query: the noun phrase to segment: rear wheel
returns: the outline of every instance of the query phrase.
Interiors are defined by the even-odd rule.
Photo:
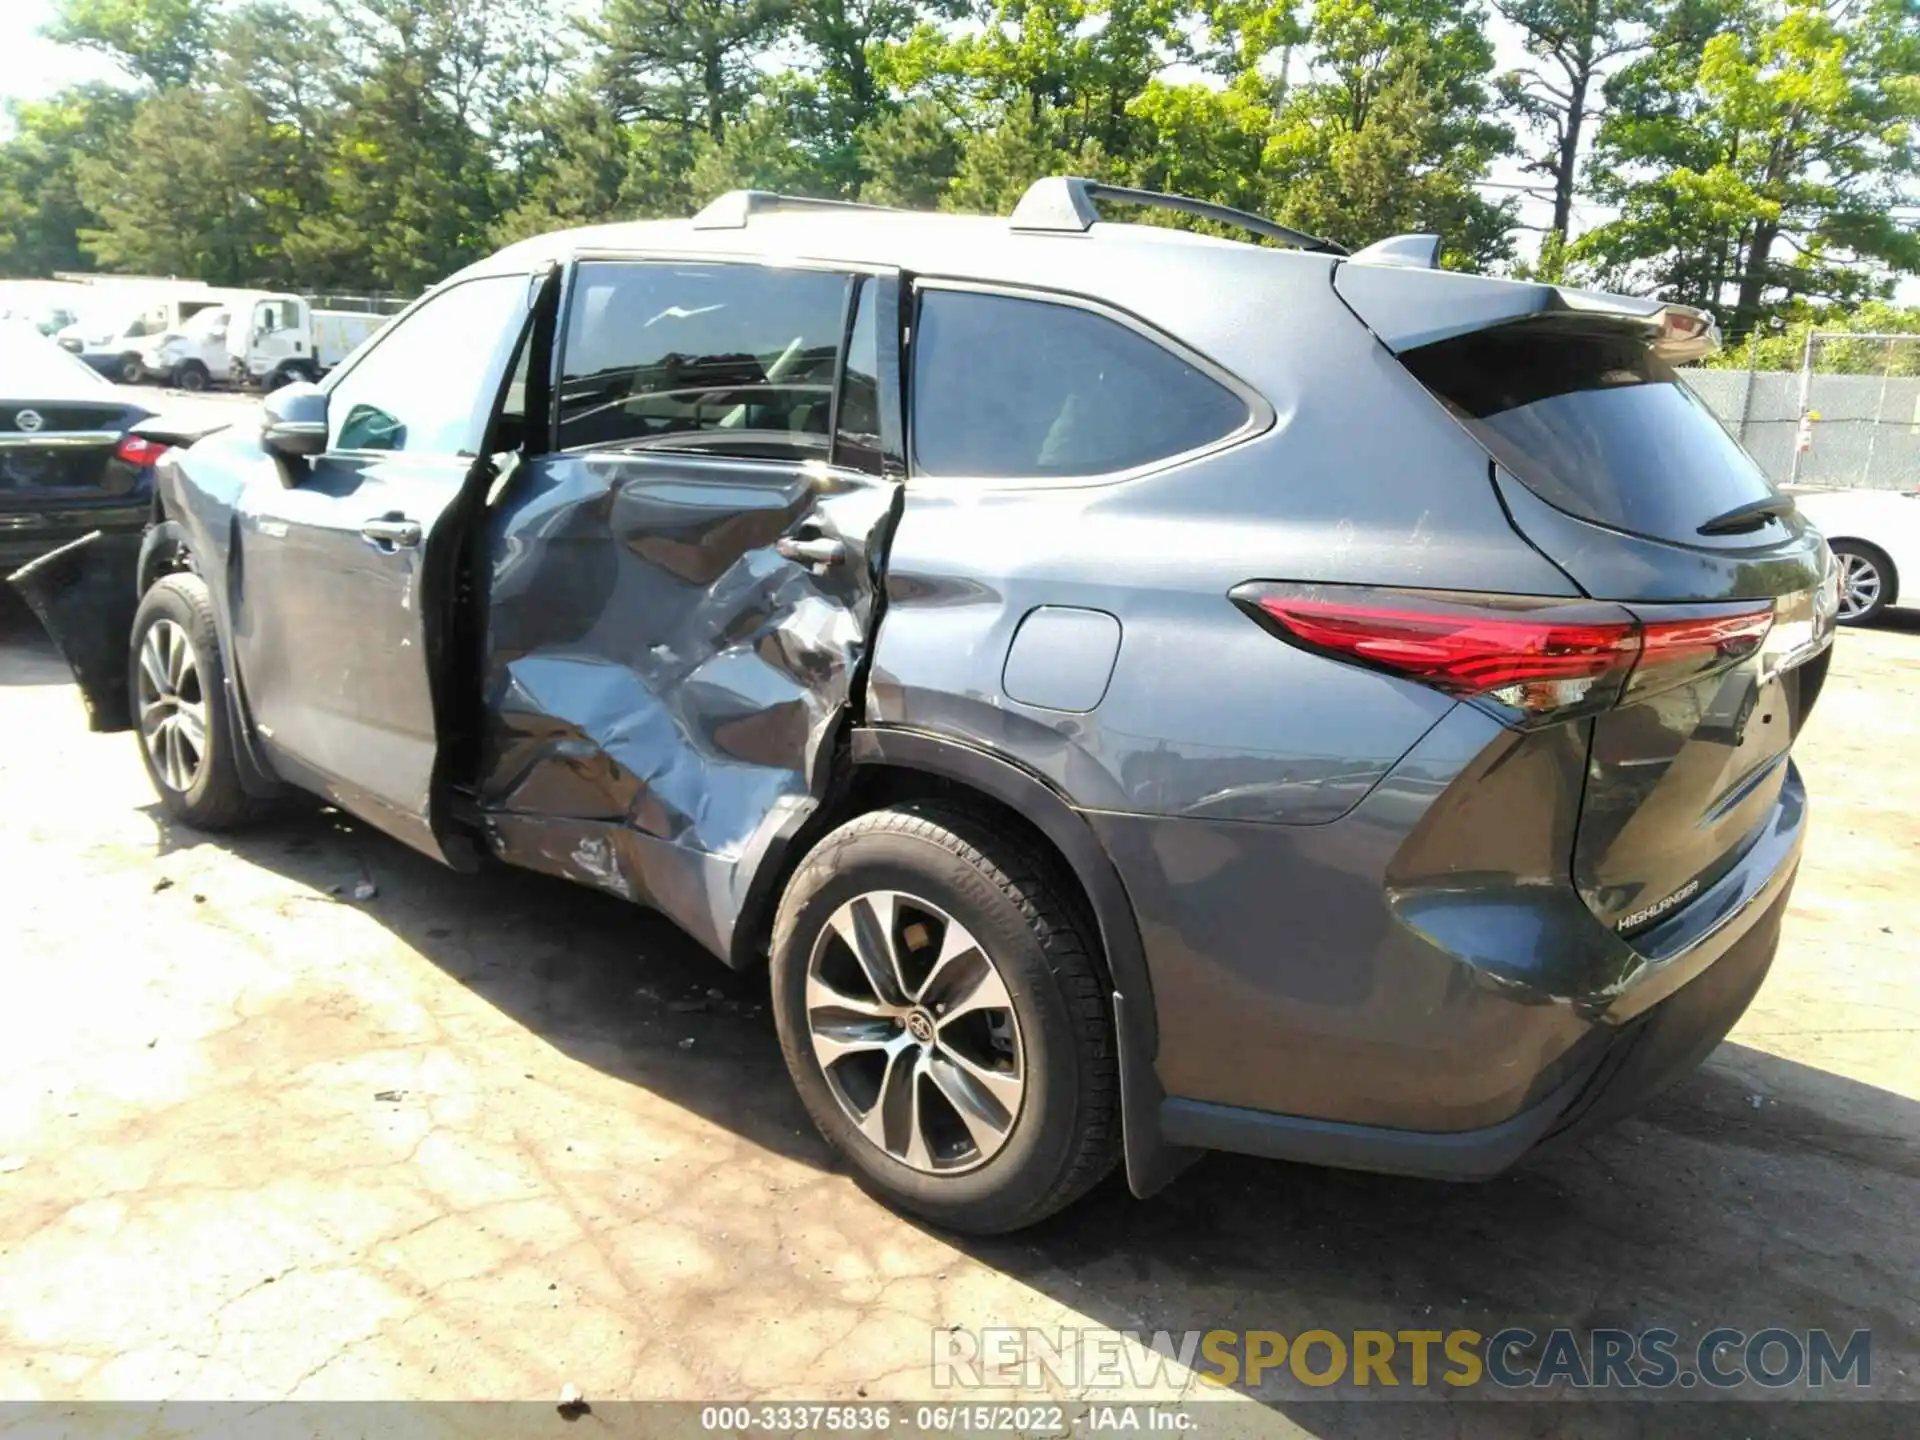
[[[201,392],[209,388],[210,375],[205,365],[195,359],[182,362],[177,369],[174,378],[174,383],[177,388],[190,392]]]
[[[120,357],[116,366],[116,376],[122,383],[131,384],[141,383],[146,373],[138,355],[130,353]]]
[[[1838,620],[1846,624],[1861,624],[1873,622],[1883,613],[1893,594],[1894,572],[1888,557],[1875,547],[1857,540],[1840,540],[1832,543],[1831,548],[1841,571]]]
[[[889,1203],[959,1231],[994,1234],[1030,1224],[1077,1199],[1111,1169],[1119,1154],[1118,1082],[1110,1007],[1091,943],[1049,861],[965,807],[924,803],[864,814],[826,837],[793,875],[775,924],[772,973],[775,1014],[789,1070],[815,1123],[870,1190]]]
[[[197,829],[218,830],[236,827],[255,817],[260,808],[239,783],[224,697],[224,671],[206,584],[196,575],[182,573],[163,576],[147,591],[136,612],[131,639],[130,690],[143,761],[164,809],[174,818]]]

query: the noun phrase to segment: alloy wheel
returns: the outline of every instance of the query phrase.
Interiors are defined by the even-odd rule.
[[[1877,566],[1868,556],[1855,552],[1846,552],[1839,557],[1842,569],[1838,617],[1843,620],[1856,619],[1873,608],[1880,598],[1883,587],[1883,579]]]
[[[841,905],[818,935],[808,963],[805,1004],[812,1049],[837,1103],[866,1139],[902,1164],[927,1174],[951,1175],[983,1165],[1006,1144],[1018,1120],[1025,1089],[1024,1053],[1018,1020],[1004,979],[987,951],[964,926],[936,905],[900,891],[869,891]]]
[[[161,618],[147,630],[140,644],[137,684],[138,717],[142,743],[156,775],[167,788],[182,793],[192,788],[204,764],[207,746],[206,706],[197,666],[185,631],[172,620]]]

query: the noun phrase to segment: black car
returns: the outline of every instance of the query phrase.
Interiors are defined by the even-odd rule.
[[[90,536],[115,560],[104,573],[130,572],[146,529],[155,518],[154,465],[163,455],[216,429],[209,416],[158,416],[28,324],[0,321],[0,573],[40,571],[44,585],[59,591],[90,582],[61,557],[72,542]],[[45,617],[54,637],[70,650],[76,668],[86,677],[122,666],[112,640],[73,636],[57,615]]]
[[[152,412],[28,325],[13,322],[0,327],[0,569],[12,570],[92,530],[138,535],[151,517],[152,464],[169,446],[169,437],[151,432]]]

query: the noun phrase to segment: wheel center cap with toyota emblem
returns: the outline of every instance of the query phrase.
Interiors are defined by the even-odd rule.
[[[935,1037],[935,1028],[931,1017],[923,1009],[915,1009],[906,1016],[906,1027],[910,1035],[917,1041],[923,1044],[931,1044]]]
[[[16,412],[15,423],[19,430],[30,433],[39,431],[45,423],[40,413],[32,409],[22,409]]]

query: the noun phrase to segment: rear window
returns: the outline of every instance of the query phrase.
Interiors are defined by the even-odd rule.
[[[1544,500],[1577,517],[1647,537],[1701,544],[1700,525],[1737,507],[1774,494],[1765,475],[1635,328],[1530,321],[1495,327],[1407,351],[1399,357],[1411,372],[1454,411],[1500,463]],[[1751,545],[1752,535],[1733,538]]]
[[[1243,428],[1251,416],[1246,401],[1188,361],[1129,326],[1078,306],[985,293],[931,289],[922,294],[914,339],[912,443],[918,474],[979,479],[1085,477],[1118,473],[1204,448]]]

